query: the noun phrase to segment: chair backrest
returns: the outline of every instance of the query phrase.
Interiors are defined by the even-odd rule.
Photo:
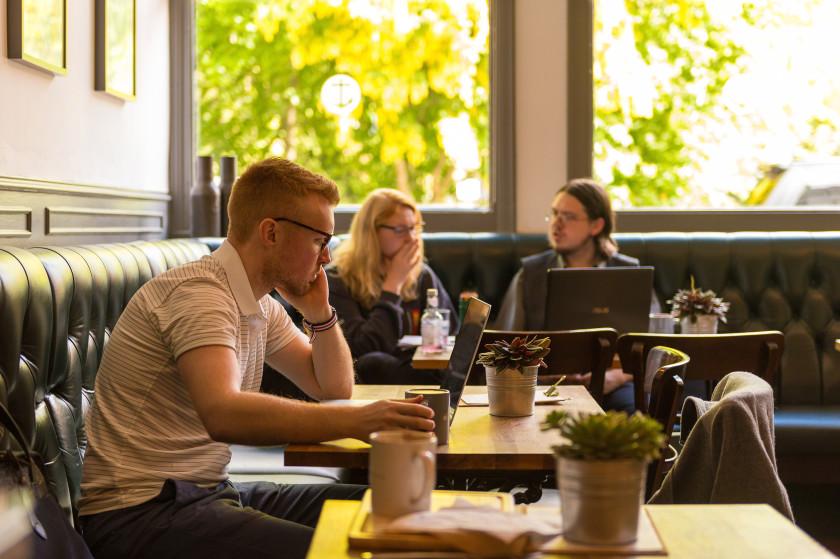
[[[656,346],[651,349],[647,357],[645,373],[649,396],[648,415],[661,423],[666,437],[659,458],[649,464],[645,496],[646,500],[659,488],[666,472],[668,463],[675,458],[676,452],[671,450],[670,439],[679,409],[683,391],[683,376],[690,359],[685,353],[668,347]]]
[[[636,410],[647,411],[647,404],[644,391],[644,379],[646,359],[651,349],[656,346],[663,346],[679,350],[688,355],[692,360],[685,370],[684,381],[705,380],[707,384],[705,398],[710,397],[714,382],[719,380],[732,371],[746,371],[754,373],[775,387],[777,374],[785,343],[784,334],[777,331],[764,331],[726,334],[692,335],[630,333],[620,336],[616,347],[624,372],[633,375]]]
[[[562,375],[592,373],[589,390],[593,397],[601,405],[603,398],[605,372],[612,362],[615,351],[615,346],[618,335],[616,330],[608,328],[560,331],[513,331],[485,330],[479,348],[479,352],[485,351],[486,345],[499,340],[511,340],[515,337],[532,336],[551,338],[550,351],[545,358],[547,369],[540,368],[538,377],[541,384],[553,384]],[[484,384],[483,366],[474,364],[470,374],[471,383]]]

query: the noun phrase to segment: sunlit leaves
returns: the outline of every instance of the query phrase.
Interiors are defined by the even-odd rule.
[[[235,153],[244,165],[280,151],[305,166],[332,177],[339,184],[345,202],[360,201],[369,190],[384,186],[398,187],[425,201],[443,201],[453,195],[455,162],[442,150],[437,127],[440,120],[465,114],[475,130],[479,151],[486,160],[488,151],[488,52],[489,20],[485,1],[403,0],[353,0],[346,2],[322,0],[274,1],[201,0],[198,11],[198,77],[200,105],[200,153]],[[342,120],[325,112],[319,98],[324,79],[339,72],[354,77],[362,89],[362,102],[349,117]],[[485,160],[477,172],[486,185],[488,165]]]

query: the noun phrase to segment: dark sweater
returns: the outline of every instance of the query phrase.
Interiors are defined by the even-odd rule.
[[[426,290],[435,287],[438,291],[438,308],[450,309],[450,333],[454,334],[459,326],[458,313],[437,275],[424,263],[418,281],[418,298],[412,301],[405,301],[398,295],[384,290],[380,298],[368,309],[354,299],[348,288],[338,276],[335,267],[327,268],[330,304],[336,309],[344,334],[354,358],[373,352],[382,352],[400,356],[404,351],[398,347],[398,340],[405,335],[419,334],[420,317],[426,306]]]

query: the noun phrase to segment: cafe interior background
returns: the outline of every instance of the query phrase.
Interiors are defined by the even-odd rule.
[[[95,2],[66,1],[66,74],[49,72],[0,56],[0,245],[27,246],[115,242],[190,236],[189,191],[194,181],[195,129],[193,85],[189,69],[193,64],[193,1],[143,0],[136,2],[136,90],[130,99],[95,90]],[[591,3],[568,0],[491,0],[497,32],[506,37],[507,50],[496,51],[491,66],[495,102],[491,138],[494,143],[491,177],[494,199],[488,211],[459,220],[457,212],[429,208],[423,212],[430,231],[485,231],[539,233],[545,230],[544,214],[558,185],[591,169],[591,111],[580,110],[593,96],[582,84],[591,83],[587,45],[592,35],[574,23],[586,20]],[[627,208],[618,210],[619,231],[711,231],[836,230],[836,209],[821,207],[686,209],[664,208]],[[838,531],[837,526],[825,526],[825,512],[840,493],[822,488],[820,496],[806,489],[791,492],[800,525],[816,533]],[[0,34],[7,45],[7,0],[0,3]],[[337,232],[345,232],[352,212],[338,209]]]

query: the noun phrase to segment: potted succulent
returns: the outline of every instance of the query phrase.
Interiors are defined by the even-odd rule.
[[[606,545],[620,545],[634,542],[637,538],[640,511],[644,500],[647,466],[650,461],[658,458],[665,441],[662,425],[654,419],[638,412],[629,416],[624,412],[609,411],[604,414],[582,414],[573,416],[564,411],[552,411],[545,419],[542,430],[557,429],[568,443],[554,446],[564,535],[567,540],[580,543]]]
[[[680,289],[668,303],[672,304],[672,316],[680,320],[681,334],[713,334],[717,332],[718,318],[726,324],[726,313],[731,305],[719,297],[712,291],[695,288],[693,276],[691,276],[691,289]]]
[[[538,368],[547,366],[543,359],[549,352],[550,338],[546,337],[538,340],[535,334],[531,339],[516,337],[510,342],[501,340],[485,345],[489,351],[480,354],[477,363],[485,366],[488,395],[489,411],[490,415],[511,417],[533,415]]]

